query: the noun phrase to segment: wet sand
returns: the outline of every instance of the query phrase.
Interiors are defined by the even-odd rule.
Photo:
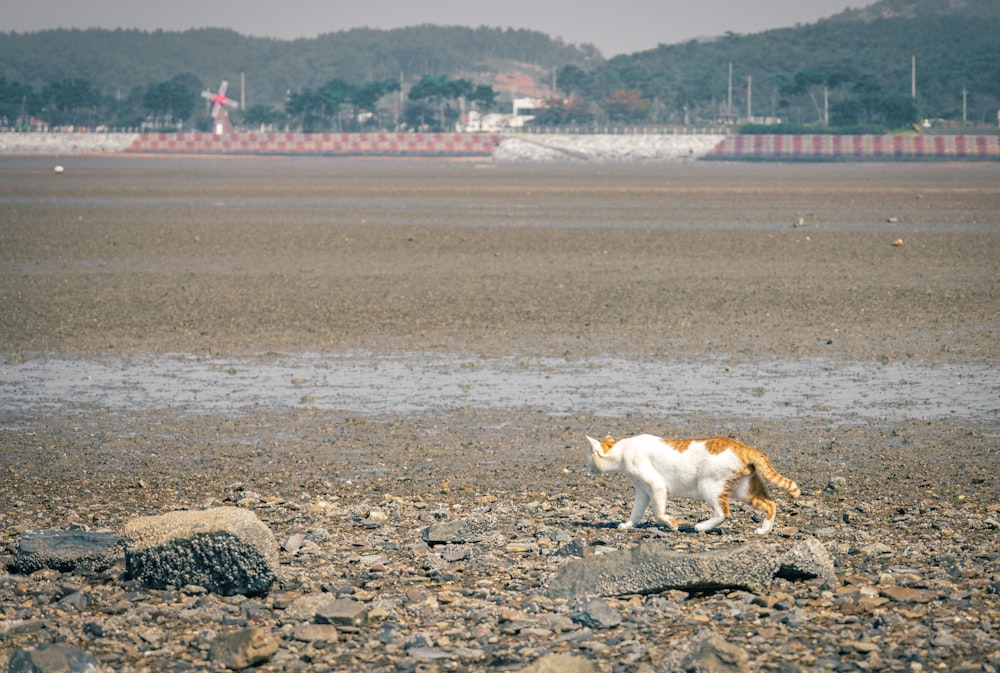
[[[705,387],[689,380],[659,382],[674,407],[628,406],[628,386],[579,376],[588,390],[571,405],[553,409],[543,385],[531,396],[488,402],[487,383],[470,383],[468,404],[456,392],[443,404],[408,380],[416,405],[366,412],[323,395],[339,383],[289,367],[287,397],[217,410],[145,401],[126,409],[82,398],[0,411],[0,540],[11,555],[19,531],[32,527],[118,529],[129,516],[221,502],[235,482],[282,502],[338,501],[359,508],[393,498],[425,500],[464,511],[498,501],[518,508],[557,492],[564,501],[596,504],[601,518],[624,519],[632,495],[625,481],[586,476],[583,434],[655,432],[675,436],[729,434],[760,447],[802,487],[812,505],[795,511],[793,538],[844,523],[886,543],[898,556],[862,562],[847,555],[852,533],[843,529],[829,541],[845,576],[860,575],[873,582],[892,567],[924,563],[929,574],[947,564],[913,554],[934,547],[990,553],[992,533],[972,527],[954,541],[935,532],[892,524],[893,512],[913,505],[915,489],[947,511],[952,530],[998,502],[997,342],[1000,317],[1000,166],[992,164],[680,164],[649,166],[514,166],[475,162],[254,159],[65,158],[66,172],[54,175],[51,158],[0,159],[0,385],[16,389],[19,365],[48,359],[93,362],[124,368],[145,358],[166,358],[183,382],[187,356],[220,367],[216,393],[255,386],[245,366],[300,356],[382,362],[394,357],[439,357],[472,371],[506,366],[523,378],[539,358],[562,377],[594,367],[610,379],[620,372],[684,362],[712,368],[712,385],[726,386],[726,371],[738,373],[744,392],[706,410],[691,402]],[[965,366],[976,374],[956,381],[978,389],[976,411],[906,412],[907,376]],[[838,366],[850,371],[859,395],[893,387],[898,413],[825,413],[822,394]],[[261,508],[279,538],[305,525],[339,526],[338,517],[308,507],[294,516]],[[772,413],[767,406],[776,377],[794,377],[788,388],[809,400],[802,416]],[[626,545],[651,532],[620,533],[579,525],[571,534]],[[743,513],[726,525],[733,536],[692,545],[744,542],[753,528]],[[977,561],[986,577],[1000,573],[995,556]],[[762,665],[778,661],[763,647],[755,656]],[[911,367],[895,379],[882,376],[891,367]],[[763,383],[752,386],[752,367],[761,367]],[[613,404],[580,402],[614,394]],[[786,362],[775,374],[760,363]],[[912,386],[914,396],[937,380]]]

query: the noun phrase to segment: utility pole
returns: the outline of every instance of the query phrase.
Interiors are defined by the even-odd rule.
[[[963,86],[962,94],[963,106],[962,108],[963,112],[962,119],[964,127],[967,121],[967,88]]]
[[[752,76],[748,75],[747,78],[747,123],[752,123]]]
[[[732,117],[732,113],[733,109],[732,104],[732,87],[733,67],[732,62],[729,62],[728,90],[727,105],[727,116]]]
[[[240,109],[244,111],[246,110],[245,89],[245,73],[241,71],[241,90]]]
[[[916,97],[916,60],[914,54],[911,58],[911,96],[915,101]]]
[[[829,126],[828,100],[828,86],[824,86],[824,110],[823,114],[824,120],[824,125]]]

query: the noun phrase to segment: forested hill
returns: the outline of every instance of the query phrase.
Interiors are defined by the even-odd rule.
[[[550,73],[555,68],[573,64],[589,69],[603,60],[598,50],[590,45],[569,45],[537,31],[481,27],[473,28],[426,25],[392,30],[355,29],[291,41],[250,37],[225,29],[198,29],[179,32],[124,30],[54,30],[31,33],[0,33],[0,78],[38,88],[54,81],[85,80],[106,95],[127,96],[131,90],[191,72],[206,84],[235,79],[244,72],[254,103],[281,106],[288,91],[316,87],[332,79],[361,82],[403,78],[413,82],[426,75],[464,76],[472,73],[497,71],[509,63],[530,64]]]
[[[177,32],[125,30],[58,30],[21,34],[0,32],[0,125],[38,118],[50,125],[209,125],[199,92],[229,79],[231,96],[246,96],[240,124],[314,130],[365,127],[452,128],[466,101],[485,111],[509,105],[509,92],[548,99],[532,124],[581,128],[652,125],[742,123],[847,129],[910,129],[922,119],[944,119],[944,125],[996,125],[1000,98],[1000,3],[996,0],[881,0],[862,9],[846,11],[815,23],[744,35],[734,33],[606,58],[592,45],[570,45],[533,30],[424,26],[392,30],[356,29],[291,41],[250,37],[219,28]],[[477,84],[482,96],[469,98]],[[236,85],[245,73],[246,88]]]
[[[570,67],[560,75],[561,86],[585,98],[606,99],[616,91],[634,92],[632,110],[643,100],[651,111],[655,105],[663,121],[745,116],[748,106],[755,117],[777,118],[797,124],[829,123],[876,123],[906,127],[915,116],[961,120],[964,112],[969,122],[996,124],[1000,97],[1000,3],[995,0],[884,0],[861,10],[850,10],[816,23],[746,35],[730,33],[715,39],[691,41],[615,57],[589,72]],[[914,70],[916,75],[916,100],[910,100]]]

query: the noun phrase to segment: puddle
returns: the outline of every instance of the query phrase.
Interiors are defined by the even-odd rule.
[[[0,366],[0,410],[7,416],[32,413],[65,414],[91,413],[95,408],[118,412],[170,409],[185,415],[213,414],[238,415],[254,411],[278,411],[308,407],[371,414],[431,413],[466,407],[532,409],[557,415],[583,413],[616,418],[631,413],[668,418],[688,414],[715,414],[767,420],[822,419],[845,421],[960,418],[995,423],[1000,407],[1000,378],[994,368],[978,365],[891,363],[843,363],[822,359],[795,359],[735,364],[726,359],[690,361],[641,361],[611,357],[577,360],[513,357],[489,359],[446,354],[404,353],[390,355],[297,353],[293,354],[216,358],[185,355],[150,355],[118,360],[40,357]]]

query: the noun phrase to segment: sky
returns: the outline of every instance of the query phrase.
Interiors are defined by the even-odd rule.
[[[283,0],[279,2],[260,0],[127,0],[35,0],[19,2],[9,0],[0,15],[0,32],[28,32],[60,28],[115,28],[174,31],[208,27],[229,28],[245,35],[292,39],[363,27],[387,29],[424,24],[523,28],[540,31],[571,44],[593,43],[605,57],[653,48],[660,44],[672,44],[697,38],[719,36],[729,31],[744,34],[814,22],[848,9],[866,6],[875,0],[562,0],[557,2],[542,0],[334,0]]]

